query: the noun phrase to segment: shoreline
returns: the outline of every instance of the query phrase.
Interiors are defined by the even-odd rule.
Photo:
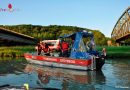
[[[0,47],[0,58],[13,57],[11,58],[23,57],[24,53],[31,52],[35,52],[34,46],[14,46],[10,47]],[[130,58],[130,46],[121,46],[117,47],[113,46],[109,47],[105,46],[97,46],[97,50],[100,51],[102,51],[102,47],[103,49],[105,47],[107,51],[107,59],[113,59],[118,58],[116,59],[121,58],[126,58],[124,59]]]
[[[119,59],[121,58],[130,59],[130,46],[117,46],[119,47],[115,46],[108,46],[110,47],[106,46],[97,46],[97,50],[100,51],[102,51],[102,48],[106,48],[107,58],[112,58],[113,59],[118,58],[116,59],[120,58]]]

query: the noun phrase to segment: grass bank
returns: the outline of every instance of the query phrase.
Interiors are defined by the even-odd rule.
[[[117,46],[119,47],[115,46],[108,46],[110,47],[106,46],[97,46],[97,50],[102,51],[102,48],[106,48],[107,53],[107,57],[110,58],[130,58],[130,46]]]
[[[34,46],[14,46],[12,47],[0,47],[0,57],[22,57],[24,53],[29,52],[34,52],[35,51]],[[107,57],[110,58],[130,58],[130,46],[118,46],[120,47],[112,46],[111,47],[105,46],[97,46],[97,50],[102,51],[102,47],[103,49],[105,47],[107,51]]]
[[[22,57],[24,53],[29,52],[34,52],[35,50],[34,51],[34,46],[14,46],[10,47],[0,47],[0,57]]]

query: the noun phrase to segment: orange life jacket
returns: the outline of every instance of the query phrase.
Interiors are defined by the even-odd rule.
[[[64,51],[69,49],[69,44],[67,42],[63,42],[62,45],[62,50]]]

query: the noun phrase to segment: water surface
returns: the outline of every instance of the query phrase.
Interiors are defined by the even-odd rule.
[[[22,85],[26,83],[32,88],[54,88],[62,90],[130,90],[130,59],[121,60],[117,59],[113,60],[106,60],[106,62],[102,69],[102,71],[80,71],[57,68],[54,68],[42,66],[35,65],[27,63],[23,58],[19,59],[3,60],[0,62],[0,86],[8,84],[8,85],[15,86],[24,86]]]

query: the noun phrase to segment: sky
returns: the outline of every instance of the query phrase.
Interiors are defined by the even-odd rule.
[[[53,25],[61,25],[74,26],[86,28],[90,29],[97,30],[101,31],[106,37],[111,37],[111,33],[118,19],[123,13],[130,5],[130,0],[0,0],[0,25],[14,25],[25,24],[40,25],[44,26]],[[14,10],[13,12],[6,11],[9,9],[8,6],[10,3],[12,6],[12,8],[10,8]],[[4,9],[6,9],[5,11],[1,11]]]

